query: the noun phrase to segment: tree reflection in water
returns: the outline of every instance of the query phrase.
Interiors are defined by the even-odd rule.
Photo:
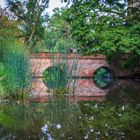
[[[7,140],[7,139],[14,140],[50,140],[52,139],[63,140],[69,139],[76,140],[86,139],[91,140],[99,139],[106,140],[110,140],[114,139],[121,140],[139,140],[140,134],[140,100],[140,87],[138,83],[134,83],[127,81],[120,81],[112,87],[111,87],[105,101],[101,103],[95,102],[96,101],[80,102],[71,101],[62,96],[57,96],[46,103],[30,103],[26,104],[8,103],[0,103],[0,139]]]

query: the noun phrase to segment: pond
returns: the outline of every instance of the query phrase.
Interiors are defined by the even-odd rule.
[[[119,80],[110,88],[107,96],[104,102],[98,102],[94,101],[86,102],[85,101],[77,102],[74,100],[69,100],[62,96],[59,96],[49,100],[47,103],[33,103],[19,104],[18,102],[14,103],[8,103],[4,102],[0,104],[0,140],[139,140],[140,136],[140,88],[139,84],[132,81]]]

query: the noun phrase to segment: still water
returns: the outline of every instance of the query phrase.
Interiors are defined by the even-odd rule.
[[[140,138],[140,84],[132,81],[121,81],[123,80],[117,82],[110,88],[104,102],[100,102],[92,101],[88,102],[83,101],[79,102],[74,101],[70,101],[64,97],[57,97],[51,100],[46,103],[28,103],[24,104],[14,103],[6,103],[4,102],[0,104],[0,140],[139,140]]]

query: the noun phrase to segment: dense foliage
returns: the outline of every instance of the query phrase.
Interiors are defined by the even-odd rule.
[[[78,42],[79,41],[81,44],[81,46],[83,50],[91,53],[93,48],[98,45],[101,45],[102,43],[100,36],[104,31],[107,28],[109,28],[121,26],[124,21],[124,17],[126,13],[126,10],[124,9],[126,5],[127,4],[123,3],[122,4],[116,1],[111,1],[113,2],[107,1],[97,1],[95,0],[85,1],[79,0],[81,1],[75,1],[70,8],[67,8],[67,9],[63,16],[71,25],[72,27],[71,31],[73,36],[75,36]]]
[[[73,0],[72,2],[65,0],[71,5],[67,9],[62,12],[62,17],[70,24],[71,28],[71,32],[72,36],[76,38],[76,40],[80,45],[80,49],[82,50],[83,54],[89,55],[98,53],[102,53],[104,54],[111,59],[112,57],[117,60],[117,59],[126,55],[127,54],[129,54],[129,58],[128,61],[124,61],[120,64],[121,66],[129,69],[137,67],[136,70],[139,66],[139,65],[138,61],[140,60],[140,39],[139,41],[140,35],[140,22],[139,18],[140,12],[138,6],[136,7],[132,7],[133,2],[131,1],[106,0],[102,1],[90,0],[85,1],[81,0]],[[134,9],[138,11],[134,13]]]
[[[56,9],[55,12],[55,14],[49,19],[48,24],[45,35],[45,48],[48,50],[53,50],[53,52],[70,52],[72,48],[73,49],[78,47],[78,42],[76,42],[75,38],[72,37],[71,31],[71,27],[69,23],[65,20],[61,14],[61,10]]]
[[[31,52],[35,51],[39,52],[43,51],[56,52],[62,52],[64,56],[69,52],[76,53],[79,49],[83,54],[90,55],[101,53],[105,54],[115,65],[119,65],[121,69],[124,67],[132,71],[139,71],[140,57],[140,28],[139,7],[131,8],[131,0],[61,0],[68,3],[67,8],[61,9],[56,9],[53,16],[48,18],[46,11],[48,6],[49,0],[6,0],[7,7],[3,9],[0,7],[0,101],[10,99],[11,97],[18,98],[29,92],[28,89],[30,85],[29,54],[29,47]],[[109,93],[106,97],[106,102],[101,103],[91,102],[82,102],[76,103],[77,99],[73,93],[77,84],[79,72],[77,60],[69,60],[67,57],[62,57],[60,53],[60,59],[54,59],[56,58],[52,52],[52,57],[51,68],[44,71],[44,82],[55,93],[53,97],[49,96],[49,102],[45,104],[31,104],[23,105],[18,101],[14,104],[0,104],[0,138],[5,139],[48,139],[52,137],[56,139],[71,139],[75,140],[88,139],[106,139],[110,140],[115,139],[119,140],[126,139],[134,139],[136,140],[140,138],[140,124],[139,83],[137,88],[131,88],[131,84],[126,87],[119,82],[110,89]],[[113,81],[113,76],[105,68],[100,68],[94,73],[95,75],[93,79],[100,88],[106,87],[107,82]],[[74,95],[70,100],[64,95]],[[135,10],[139,10],[138,11],[134,13]],[[72,76],[74,72],[75,77]],[[123,57],[124,59],[119,60]]]
[[[43,0],[39,1],[35,0],[13,0],[7,0],[7,4],[9,8],[9,11],[13,14],[16,19],[17,20],[21,22],[20,27],[21,28],[19,28],[22,33],[21,37],[24,39],[25,44],[29,45],[30,43],[32,50],[34,46],[35,46],[37,42],[39,42],[43,40],[44,36],[45,25],[44,24],[46,23],[48,15],[47,14],[45,11],[45,10],[48,6],[48,4],[49,0]]]
[[[67,7],[62,9],[55,9],[53,16],[48,18],[46,11],[45,11],[48,6],[49,0],[39,0],[41,1],[34,0],[13,0],[6,0],[6,8],[0,8],[0,39],[1,73],[6,70],[7,71],[13,71],[15,78],[19,85],[25,85],[21,83],[26,83],[26,79],[22,78],[27,75],[22,73],[26,70],[28,70],[27,62],[28,60],[24,54],[24,52],[22,49],[17,51],[15,48],[18,46],[18,48],[31,47],[30,51],[39,51],[68,52],[77,52],[78,49],[84,54],[92,55],[93,54],[102,53],[106,55],[114,63],[115,67],[117,63],[121,69],[124,67],[132,71],[139,71],[140,51],[140,35],[139,8],[135,7],[136,8],[131,7],[132,2],[124,0],[125,1],[111,0],[85,0],[87,1],[79,0],[65,0],[67,3]],[[11,50],[7,42],[7,36],[11,39],[19,43],[11,44]],[[125,57],[126,54],[128,54],[127,59],[119,61],[117,60],[121,57]],[[137,13],[133,13],[134,9],[137,9]],[[15,68],[13,68],[13,64],[17,64]],[[19,77],[24,81],[19,81]],[[21,71],[18,70],[20,65]],[[7,64],[10,68],[7,68]],[[1,89],[3,90],[3,85]]]

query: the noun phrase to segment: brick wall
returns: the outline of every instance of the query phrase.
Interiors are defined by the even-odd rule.
[[[60,59],[64,62],[67,58],[67,63],[69,63],[69,66],[74,60],[78,61],[76,62],[77,64],[79,69],[77,74],[75,75],[75,72],[73,72],[73,75],[81,77],[83,78],[79,79],[76,80],[77,84],[76,88],[75,89],[75,97],[76,95],[79,99],[86,100],[93,100],[98,99],[99,101],[103,99],[103,97],[107,94],[107,90],[104,90],[97,87],[94,83],[92,79],[93,76],[96,69],[103,66],[108,66],[108,64],[104,55],[88,56],[82,56],[78,54],[66,54],[68,55],[55,53],[53,55],[49,53],[32,53],[30,57],[30,65],[32,77],[33,77],[31,83],[31,93],[32,97],[41,100],[46,100],[46,99],[50,93],[51,90],[44,84],[43,79],[43,72],[48,68],[52,66],[52,59],[53,57],[53,61],[58,61],[56,60]]]

